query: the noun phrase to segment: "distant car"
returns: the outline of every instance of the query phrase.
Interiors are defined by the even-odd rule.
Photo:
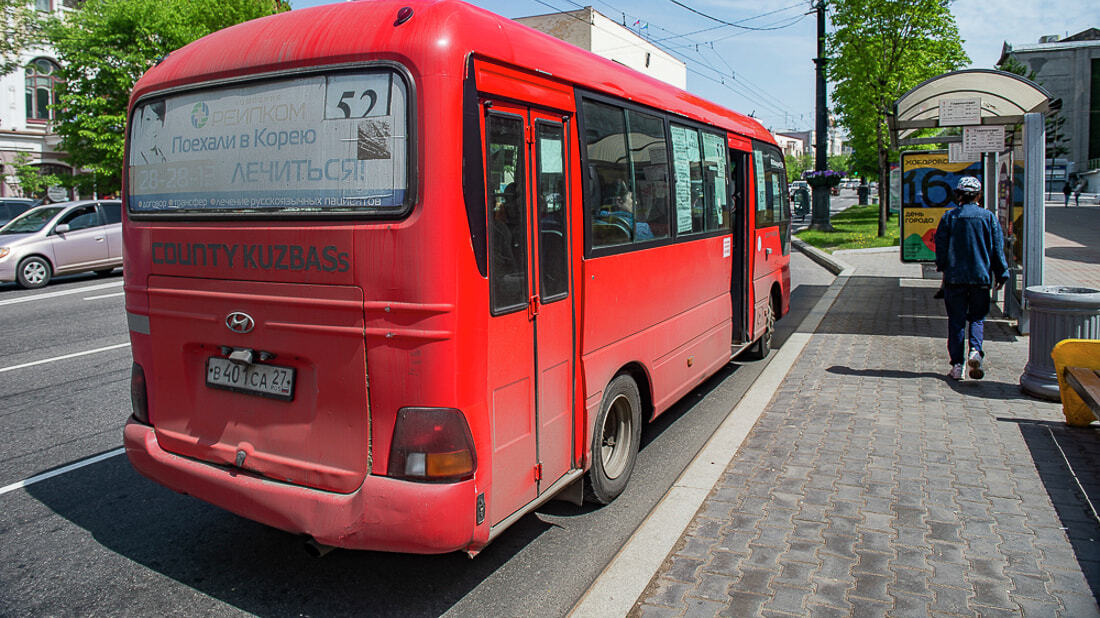
[[[27,210],[39,204],[40,200],[25,198],[13,198],[5,197],[0,199],[0,226],[2,226]]]
[[[99,275],[105,275],[122,265],[121,202],[117,200],[94,200],[70,202],[39,206],[26,211],[0,228],[0,282],[16,281],[23,288],[39,288],[46,285],[54,275],[93,271]]]

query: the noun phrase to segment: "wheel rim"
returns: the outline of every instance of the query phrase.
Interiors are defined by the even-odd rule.
[[[632,445],[634,421],[630,401],[625,395],[620,394],[614,399],[609,408],[602,427],[601,460],[602,466],[607,477],[612,479],[616,478],[624,472],[629,460]]]
[[[23,270],[23,277],[26,282],[30,284],[38,284],[44,281],[46,276],[46,268],[41,262],[33,261],[24,265]]]

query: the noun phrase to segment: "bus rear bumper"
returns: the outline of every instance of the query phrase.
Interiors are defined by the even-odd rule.
[[[470,548],[474,545],[476,502],[474,480],[445,484],[414,483],[380,476],[368,475],[359,489],[349,494],[334,493],[274,481],[240,471],[212,465],[165,451],[158,445],[154,428],[130,419],[124,430],[124,444],[129,461],[141,474],[175,491],[193,496],[242,516],[291,533],[308,535],[320,544],[353,549],[415,553],[443,553]]]

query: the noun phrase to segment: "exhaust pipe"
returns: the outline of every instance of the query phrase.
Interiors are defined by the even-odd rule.
[[[319,543],[311,537],[306,540],[304,544],[304,548],[307,554],[314,558],[321,558],[337,548],[335,547]]]

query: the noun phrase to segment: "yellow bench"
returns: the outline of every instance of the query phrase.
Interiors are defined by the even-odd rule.
[[[1083,426],[1090,424],[1094,419],[1100,419],[1100,340],[1074,339],[1066,339],[1056,344],[1051,353],[1055,366],[1064,413],[1068,425]]]

